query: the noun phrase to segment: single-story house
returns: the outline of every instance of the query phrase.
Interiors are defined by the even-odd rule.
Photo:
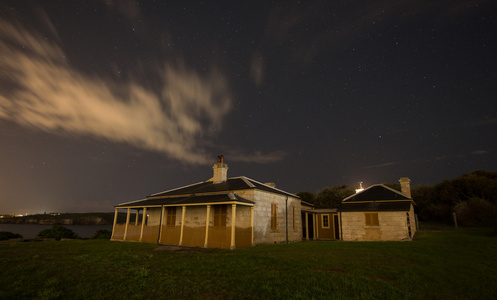
[[[246,177],[227,178],[228,167],[223,156],[219,156],[217,162],[213,167],[214,176],[209,180],[150,195],[144,199],[115,205],[115,216],[111,241],[122,241],[154,242],[164,244],[234,249],[261,244],[302,241],[301,199],[296,195],[276,188],[274,184],[268,183],[264,184]],[[118,223],[119,211],[126,212],[126,222]]]
[[[410,188],[410,182],[409,178],[404,177],[399,180],[401,187],[401,192],[381,184],[373,185],[355,194],[344,199],[338,209],[340,228],[340,240],[349,241],[383,241],[412,240],[416,230],[416,221],[414,211],[414,207],[415,203],[411,197]]]
[[[278,189],[271,183],[262,183],[243,176],[227,178],[228,167],[223,156],[219,156],[217,162],[213,167],[213,177],[209,180],[150,195],[144,199],[116,205],[114,222],[111,240],[120,241],[152,242],[162,244],[231,249],[247,247],[259,244],[290,242],[305,240],[334,240],[355,241],[378,240],[411,240],[416,230],[413,201],[410,195],[409,178],[401,178],[402,193],[381,184],[358,190],[356,194],[344,199],[339,209],[314,209],[313,204],[302,201],[297,195]],[[120,212],[125,212],[127,220],[118,222]]]

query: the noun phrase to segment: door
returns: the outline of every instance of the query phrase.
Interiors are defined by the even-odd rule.
[[[339,215],[334,215],[333,220],[334,218],[334,238],[336,239],[340,239],[339,225],[338,216]]]

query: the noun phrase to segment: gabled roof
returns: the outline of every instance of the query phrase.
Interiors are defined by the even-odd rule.
[[[197,183],[158,193],[149,196],[146,198],[158,198],[188,195],[210,193],[224,192],[231,191],[251,189],[257,189],[278,194],[290,196],[295,198],[299,198],[297,195],[274,188],[249,178],[243,176],[241,177],[228,178],[227,181],[219,183],[213,183],[212,181],[208,181]]]
[[[342,200],[342,203],[338,210],[340,212],[378,211],[410,211],[411,203],[415,204],[411,198],[396,190],[381,184],[375,184],[356,194],[350,196]]]
[[[226,192],[222,193],[201,195],[179,196],[175,197],[159,198],[152,198],[119,204],[115,207],[144,207],[148,206],[171,205],[205,204],[224,203],[228,202],[231,203],[247,204],[250,205],[254,204],[255,202],[244,198],[231,192]]]
[[[373,185],[358,193],[350,196],[342,200],[342,204],[345,204],[353,202],[361,202],[384,201],[412,201],[412,198],[408,197],[404,194],[398,191],[386,186],[382,184]]]

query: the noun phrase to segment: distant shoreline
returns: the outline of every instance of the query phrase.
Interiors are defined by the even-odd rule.
[[[33,215],[4,217],[0,218],[0,224],[26,224],[49,225],[113,225],[114,213],[62,213],[60,214],[39,214]],[[126,217],[121,214],[120,213],[119,219]]]
[[[40,233],[40,232],[47,229],[51,229],[54,225],[32,224],[0,224],[0,231],[10,232],[22,235],[22,238],[17,241],[37,241],[44,240],[36,236]],[[89,238],[93,236],[98,230],[107,230],[112,231],[112,225],[61,225],[76,233],[80,238]],[[7,242],[7,241],[1,241],[0,243]],[[12,241],[14,240],[7,240]]]

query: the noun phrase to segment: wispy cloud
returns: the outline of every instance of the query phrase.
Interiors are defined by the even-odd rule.
[[[163,88],[159,91],[150,90],[137,81],[115,82],[110,78],[103,78],[84,74],[72,68],[56,39],[51,40],[25,28],[20,24],[14,24],[0,19],[0,80],[11,88],[0,90],[0,117],[37,130],[58,134],[94,136],[116,142],[123,142],[140,148],[162,152],[173,158],[192,163],[211,163],[204,151],[198,144],[198,137],[209,135],[210,129],[221,127],[223,119],[231,108],[231,91],[221,74],[201,75],[180,63],[166,63],[155,70],[149,70],[159,74]],[[103,81],[112,83],[104,85]]]
[[[475,155],[480,155],[487,154],[490,152],[486,150],[477,150],[475,151],[474,151],[470,154]]]
[[[243,154],[238,151],[229,151],[228,156],[230,161],[235,161],[251,163],[266,164],[276,162],[282,160],[286,157],[287,153],[283,151],[276,151],[268,153],[263,153],[258,151],[253,153],[247,154]]]
[[[477,123],[477,125],[484,125],[493,124],[497,123],[497,118],[492,118],[494,119],[487,119],[483,121]]]
[[[127,18],[131,22],[136,22],[143,16],[139,7],[139,2],[132,0],[103,0],[109,9],[109,10],[114,11],[119,14]]]
[[[256,87],[260,87],[263,81],[264,77],[264,61],[262,55],[258,54],[254,54],[251,61],[250,70],[250,77],[254,82],[256,86]]]
[[[358,6],[351,4],[358,1],[348,1],[344,3],[336,1],[297,2],[293,3],[283,2],[269,14],[267,27],[265,31],[267,40],[274,48],[283,45],[283,49],[291,51],[291,62],[306,66],[315,60],[317,55],[324,53],[329,56],[330,51],[343,51],[350,44],[349,40],[354,39],[358,36],[363,36],[371,30],[375,30],[376,26],[388,22],[408,22],[421,15],[427,16],[424,21],[428,23],[436,21],[438,26],[454,23],[454,19],[469,11],[478,4],[488,2],[484,0],[474,0],[468,1],[464,0],[449,1],[442,4],[428,0],[400,2],[396,1],[383,0],[379,1],[367,1]],[[321,32],[312,34],[306,28],[314,28],[319,27],[323,29]]]

